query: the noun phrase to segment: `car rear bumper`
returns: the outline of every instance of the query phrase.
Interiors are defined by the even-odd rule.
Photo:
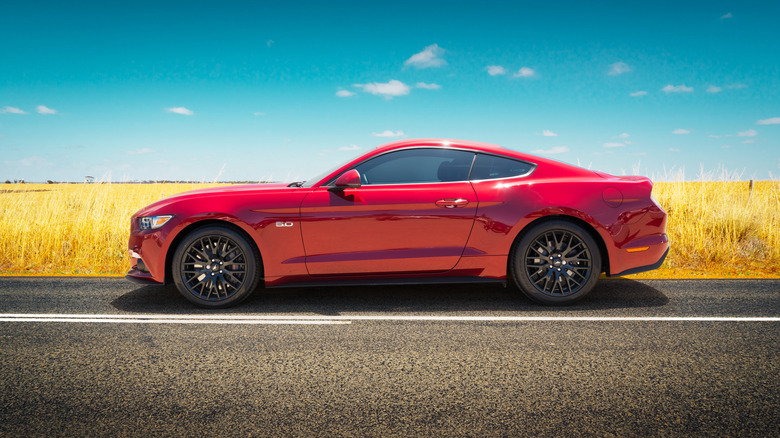
[[[668,254],[670,247],[667,240],[667,242],[665,245],[665,249],[663,253],[658,260],[653,263],[647,265],[626,269],[621,272],[606,275],[609,277],[623,276],[628,275],[654,270],[659,268],[663,263]]]

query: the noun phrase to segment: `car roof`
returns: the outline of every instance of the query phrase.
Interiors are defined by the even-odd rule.
[[[560,169],[568,169],[575,173],[590,172],[585,169],[563,162],[506,148],[499,145],[489,143],[455,139],[447,139],[425,138],[421,139],[412,139],[392,142],[381,145],[371,152],[377,154],[392,150],[418,146],[429,147],[463,148],[481,152],[497,154],[515,158],[537,164],[543,164]]]
[[[471,149],[481,150],[487,152],[496,152],[505,153],[511,151],[507,149],[495,144],[480,142],[466,140],[431,138],[425,138],[421,139],[413,139],[397,141],[384,144],[377,147],[375,151],[382,151],[414,146],[452,147],[454,148],[461,147]]]

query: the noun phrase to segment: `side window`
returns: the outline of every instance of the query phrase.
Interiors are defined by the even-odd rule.
[[[388,153],[362,163],[355,167],[361,175],[363,184],[393,184],[426,183],[461,181],[467,181],[475,153],[449,149],[420,149],[410,149]]]
[[[533,169],[533,165],[526,162],[497,156],[481,154],[477,154],[473,168],[470,177],[471,180],[479,180],[503,178],[525,175]]]

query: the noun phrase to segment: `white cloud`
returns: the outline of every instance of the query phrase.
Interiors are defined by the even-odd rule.
[[[269,48],[275,43],[274,40],[267,40],[266,43],[267,47],[269,47]]]
[[[538,154],[549,155],[565,153],[569,152],[570,150],[568,146],[557,146],[547,150],[540,150],[542,149],[530,151],[532,152],[530,153]]]
[[[693,92],[694,88],[690,87],[683,85],[685,84],[681,85],[674,86],[670,84],[662,88],[662,91],[669,93],[690,92]]]
[[[356,151],[361,149],[362,148],[356,145],[352,144],[350,146],[346,146],[340,147],[337,149],[340,151]]]
[[[759,120],[755,123],[758,125],[769,125],[780,124],[780,117],[774,117],[767,119]]]
[[[669,148],[669,151],[672,152],[680,152],[680,149],[678,148]]]
[[[633,97],[639,97],[644,96],[648,94],[647,91],[636,91],[638,92],[634,92],[630,93],[630,96]]]
[[[625,143],[619,142],[605,142],[607,143],[603,143],[603,147],[608,148],[624,147],[626,146]]]
[[[354,96],[356,93],[353,92],[348,90],[341,89],[336,92],[336,96],[338,97],[342,97],[342,98]]]
[[[403,131],[397,131],[385,130],[385,131],[378,133],[374,132],[370,135],[377,137],[384,137],[389,138],[400,137],[404,137],[405,135]]]
[[[672,131],[672,133],[676,135],[681,135],[690,134],[691,132],[691,131],[687,129],[678,128]]]
[[[190,116],[194,114],[194,112],[184,107],[173,107],[171,108],[167,108],[165,109],[167,112],[184,115]]]
[[[424,69],[422,68],[439,67],[447,64],[446,62],[442,57],[446,51],[436,44],[428,46],[422,51],[414,55],[405,61],[404,65]]]
[[[51,108],[49,108],[43,105],[37,105],[36,110],[39,114],[46,115],[56,114],[58,112],[57,111]]]
[[[417,82],[416,85],[417,88],[427,89],[432,90],[436,90],[441,89],[441,85],[434,83]]]
[[[733,17],[732,13],[730,12],[727,13],[720,17],[720,19],[729,19]]]
[[[547,137],[554,137],[558,136],[558,134],[549,130],[543,130],[541,135]]]
[[[267,114],[264,112],[254,112],[253,115],[256,116],[264,116]]]
[[[631,136],[627,133],[622,133],[617,136],[613,137],[614,138],[628,138]]]
[[[751,144],[755,143],[755,139],[747,139],[741,142],[743,144]]]
[[[632,71],[632,69],[630,66],[623,62],[616,62],[610,66],[610,71],[609,69],[608,75],[612,75],[613,76],[618,75]]]
[[[380,83],[376,82],[368,84],[355,84],[355,86],[361,88],[365,92],[385,97],[387,100],[397,96],[408,95],[410,92],[410,87],[403,83],[397,80],[391,80],[386,83]]]
[[[531,77],[535,75],[535,71],[533,69],[526,67],[522,67],[512,76],[517,77]]]
[[[130,151],[125,152],[129,155],[140,155],[152,153],[154,152],[152,149],[148,148],[142,148],[131,151]]]
[[[708,134],[708,137],[711,138],[721,138],[724,136],[722,135]]]
[[[26,112],[18,108],[14,107],[7,106],[0,110],[0,113],[17,114],[27,114]]]
[[[493,76],[506,74],[506,70],[503,66],[495,65],[490,65],[486,67],[486,69],[489,75]]]
[[[758,135],[758,132],[752,129],[749,129],[749,130],[737,133],[737,136],[742,137],[753,137]]]
[[[706,90],[706,92],[711,93],[718,93],[722,91],[723,89],[734,90],[743,89],[747,87],[745,84],[737,83],[733,84],[731,84],[721,87],[713,85],[709,86]]]
[[[731,146],[727,144],[725,144],[721,146],[721,149],[727,149],[731,148]]]

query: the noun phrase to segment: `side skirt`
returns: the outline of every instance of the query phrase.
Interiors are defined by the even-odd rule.
[[[314,287],[331,286],[373,286],[396,285],[416,285],[439,284],[491,284],[501,283],[506,287],[506,279],[498,279],[474,277],[427,277],[425,278],[392,278],[370,279],[356,279],[325,281],[310,281],[286,283],[275,286],[266,286],[270,288]]]

